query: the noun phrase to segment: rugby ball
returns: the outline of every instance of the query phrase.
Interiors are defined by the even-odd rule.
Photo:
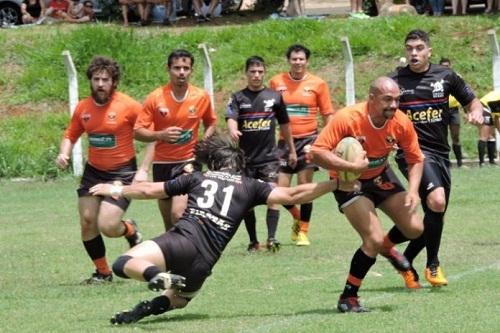
[[[335,154],[339,157],[347,161],[352,162],[361,154],[364,150],[360,142],[356,139],[352,137],[345,137],[338,143],[335,149]],[[352,172],[348,171],[342,171],[338,170],[337,173],[340,179],[344,181],[352,181],[356,180],[360,177],[361,173]]]

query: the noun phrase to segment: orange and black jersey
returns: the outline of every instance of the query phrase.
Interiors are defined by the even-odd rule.
[[[369,161],[368,170],[362,173],[360,179],[369,179],[380,175],[388,164],[388,157],[390,153],[397,146],[403,150],[405,154],[405,158],[408,164],[415,164],[423,161],[424,157],[418,145],[417,135],[411,122],[402,112],[397,111],[392,119],[386,121],[383,127],[378,128],[373,125],[368,114],[367,103],[363,102],[339,110],[320,133],[312,148],[312,151],[320,151],[322,150],[333,151],[342,138],[349,137],[353,137],[359,140],[367,154]],[[336,171],[330,170],[330,177],[336,177]]]
[[[129,163],[135,156],[135,152],[133,142],[133,128],[141,108],[141,104],[125,94],[118,92],[114,92],[109,102],[104,105],[97,105],[91,95],[78,103],[73,114],[69,125],[65,132],[64,137],[70,140],[74,144],[83,133],[87,133],[88,141],[88,162],[94,167],[100,170],[105,171],[115,170]]]
[[[328,87],[325,81],[318,77],[309,73],[301,80],[294,80],[287,71],[277,75],[272,78],[270,82],[270,88],[281,93],[284,101],[287,106],[287,110],[290,120],[291,133],[294,138],[300,138],[316,134],[318,130],[317,116],[318,112],[325,117],[334,113],[334,112]]]
[[[422,150],[431,153],[447,158],[449,153],[450,148],[448,144],[448,126],[450,117],[449,106],[449,96],[453,95],[461,105],[468,105],[475,97],[473,90],[466,84],[462,78],[451,69],[440,65],[430,64],[429,68],[426,72],[420,73],[416,73],[410,70],[408,66],[399,68],[388,76],[392,77],[398,84],[401,92],[399,108],[406,114],[413,123],[417,132],[420,146]]]
[[[226,117],[237,121],[238,125],[238,129],[243,135],[239,138],[239,146],[244,151],[248,164],[255,165],[277,160],[278,156],[276,145],[275,130],[276,132],[276,119],[280,125],[289,123],[289,119],[285,105],[280,94],[273,90],[266,88],[256,92],[246,88],[233,94],[227,106]]]
[[[204,90],[193,85],[189,85],[186,97],[181,101],[176,100],[173,96],[172,88],[170,84],[165,85],[165,86],[158,88],[148,95],[144,103],[142,112],[140,114],[135,125],[135,129],[144,128],[160,131],[172,126],[176,126],[182,128],[182,133],[180,139],[175,143],[169,143],[161,141],[156,141],[154,161],[173,162],[179,162],[188,160],[193,158],[194,147],[198,139],[200,121],[204,123],[205,128],[215,124],[217,120],[215,112],[213,109],[208,93]]]
[[[237,230],[245,214],[256,205],[266,204],[267,199],[273,188],[270,184],[234,173],[218,171],[207,171],[183,175],[164,183],[165,192],[170,196],[188,194],[188,203],[183,215],[174,227],[176,231],[191,240],[209,264],[213,266],[219,258],[222,252]]]

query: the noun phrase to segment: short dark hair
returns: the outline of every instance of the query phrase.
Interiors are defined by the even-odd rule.
[[[311,52],[308,48],[300,44],[292,44],[287,50],[286,55],[287,59],[290,59],[292,51],[293,52],[304,52],[306,59],[309,59]]]
[[[182,58],[189,58],[191,61],[191,66],[195,65],[194,64],[194,58],[192,54],[188,51],[183,49],[175,49],[177,50],[173,50],[169,55],[167,61],[167,66],[170,67],[175,59]]]
[[[93,1],[89,0],[87,0],[83,1],[83,3],[84,7],[85,5],[90,4],[93,6]]]
[[[104,71],[108,72],[112,79],[116,87],[120,79],[121,75],[120,67],[118,63],[113,59],[108,57],[102,56],[95,56],[91,61],[90,65],[87,69],[86,74],[88,79],[91,80],[92,76],[97,72]]]
[[[410,31],[407,35],[404,42],[405,42],[405,44],[410,40],[421,40],[425,42],[427,46],[430,46],[430,39],[428,33],[424,31],[419,29],[415,29],[415,30]]]
[[[237,172],[242,172],[245,167],[245,157],[243,151],[238,147],[238,143],[232,140],[230,136],[226,133],[221,133],[217,132],[201,141],[196,144],[194,153],[198,161],[206,165],[211,170],[230,169]]]
[[[447,63],[451,64],[451,63],[450,59],[444,57],[440,59],[439,64],[442,65],[443,63]]]
[[[263,58],[259,56],[255,55],[250,57],[246,60],[245,67],[245,72],[248,71],[249,67],[254,66],[263,66],[265,69],[265,62]]]

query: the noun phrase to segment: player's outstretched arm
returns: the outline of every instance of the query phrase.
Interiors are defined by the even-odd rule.
[[[320,196],[337,189],[348,192],[355,191],[360,189],[360,183],[357,181],[349,182],[345,182],[337,178],[329,181],[317,183],[309,183],[303,184],[293,187],[277,187],[272,190],[267,200],[267,204],[283,204],[288,205],[305,203],[310,202]]]
[[[125,197],[131,199],[163,199],[168,197],[164,190],[164,182],[142,182],[124,186],[120,185],[108,184],[101,183],[94,186],[89,190],[92,195],[99,196],[110,196],[116,198],[121,197]]]

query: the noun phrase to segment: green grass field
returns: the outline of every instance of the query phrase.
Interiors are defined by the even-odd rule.
[[[0,181],[0,226],[0,332],[154,332],[395,332],[500,332],[500,236],[498,186],[498,168],[472,168],[467,170],[453,169],[453,191],[445,228],[441,254],[441,259],[450,284],[440,289],[426,288],[411,293],[404,289],[400,278],[385,259],[379,259],[367,276],[361,292],[362,302],[373,311],[365,314],[339,314],[335,309],[338,296],[343,286],[352,254],[360,244],[357,236],[339,212],[330,193],[315,202],[310,235],[312,246],[305,248],[294,247],[289,239],[290,218],[284,209],[277,236],[284,244],[277,255],[261,251],[253,256],[246,253],[247,235],[242,226],[198,296],[184,309],[149,318],[128,327],[116,328],[109,324],[109,318],[117,311],[129,308],[140,300],[154,297],[144,283],[116,278],[114,283],[101,286],[82,286],[78,283],[90,274],[93,268],[81,245],[76,208],[76,179],[65,179],[47,183]],[[162,231],[162,223],[154,201],[134,201],[128,215],[138,220],[145,236],[149,239]],[[110,262],[127,249],[125,239],[105,239]],[[420,273],[423,269],[425,256],[421,255],[415,264]],[[266,233],[265,223],[259,223],[258,231],[263,241]],[[326,177],[322,171],[315,177],[319,180]],[[386,230],[391,224],[383,217]],[[263,208],[258,213],[262,222]]]

